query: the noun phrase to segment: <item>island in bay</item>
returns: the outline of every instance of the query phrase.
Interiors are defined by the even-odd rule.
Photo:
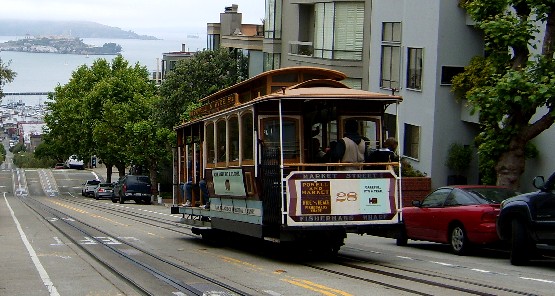
[[[84,43],[83,40],[77,37],[52,36],[44,37],[35,37],[27,36],[21,39],[8,41],[0,44],[0,51],[16,51],[21,52],[44,53],[74,54],[85,55],[115,55],[121,53],[122,47],[115,43],[106,43],[100,47],[89,45]]]

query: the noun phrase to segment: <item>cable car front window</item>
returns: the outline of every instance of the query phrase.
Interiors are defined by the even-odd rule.
[[[283,118],[283,153],[284,159],[291,161],[298,161],[300,157],[300,149],[298,133],[299,122],[298,119],[292,118]],[[279,118],[268,118],[263,121],[262,139],[266,148],[279,148],[280,144],[280,123]]]

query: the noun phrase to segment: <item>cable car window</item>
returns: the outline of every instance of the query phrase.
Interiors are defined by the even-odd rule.
[[[248,161],[252,163],[254,158],[253,153],[253,114],[250,112],[243,114],[241,118],[242,122],[242,126],[241,127],[242,131],[241,135],[242,153],[242,158],[243,162]]]
[[[283,153],[284,159],[291,161],[298,161],[300,157],[299,133],[298,129],[299,125],[299,120],[294,118],[283,118]],[[263,140],[265,147],[279,148],[280,142],[280,123],[279,118],[266,118],[262,124]]]
[[[239,123],[238,116],[234,115],[234,116],[230,117],[228,121],[229,135],[229,161],[238,164],[239,160]]]
[[[193,145],[190,144],[186,146],[186,168],[187,172],[186,176],[186,180],[193,180],[194,173],[193,168]]]
[[[379,125],[378,121],[372,120],[366,120],[362,119],[364,120],[359,120],[359,122],[361,134],[365,140],[367,144],[367,148],[373,149],[377,149],[379,144]]]
[[[205,135],[206,142],[207,156],[206,154],[207,160],[207,166],[213,166],[215,163],[215,151],[214,146],[215,148],[214,129],[214,122],[210,122],[206,124],[205,130],[206,136]]]
[[[217,163],[221,166],[221,165],[225,166],[226,164],[227,155],[226,132],[226,121],[222,119],[223,120],[219,120],[216,124],[216,144],[218,148],[216,154],[217,159]]]

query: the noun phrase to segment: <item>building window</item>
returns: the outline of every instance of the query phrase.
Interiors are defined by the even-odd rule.
[[[362,90],[362,79],[358,78],[347,78],[341,81],[341,82],[346,85],[350,87],[350,88]]]
[[[404,124],[404,138],[403,155],[415,159],[419,159],[419,148],[421,128],[417,126],[409,124]]]
[[[281,68],[280,57],[281,57],[279,53],[268,53],[264,52],[263,55],[264,61],[264,65],[263,70],[266,71],[277,69]]]
[[[216,50],[220,48],[220,35],[218,34],[208,34],[207,39],[207,49],[210,50]]]
[[[321,58],[343,60],[362,60],[363,35],[364,17],[364,2],[333,2],[329,3],[315,3],[314,45],[313,56]]]
[[[407,74],[407,79],[406,86],[408,89],[421,90],[422,88],[422,69],[423,61],[422,63],[423,56],[423,52],[422,48],[408,48]]]
[[[398,89],[400,85],[401,43],[401,23],[397,22],[385,22],[382,27],[382,53],[381,64],[380,83],[380,87],[390,89]]]
[[[441,85],[451,85],[452,83],[452,79],[457,75],[463,72],[464,72],[464,67],[450,66],[442,66],[441,77]]]
[[[264,38],[271,39],[281,39],[281,20],[282,0],[266,0],[265,18],[264,23],[265,29]]]

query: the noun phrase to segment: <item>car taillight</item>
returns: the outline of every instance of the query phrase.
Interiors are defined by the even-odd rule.
[[[481,219],[484,222],[496,222],[498,216],[500,211],[498,209],[494,209],[494,210],[483,213]]]
[[[104,192],[105,190],[101,188],[97,191],[100,192]]]

